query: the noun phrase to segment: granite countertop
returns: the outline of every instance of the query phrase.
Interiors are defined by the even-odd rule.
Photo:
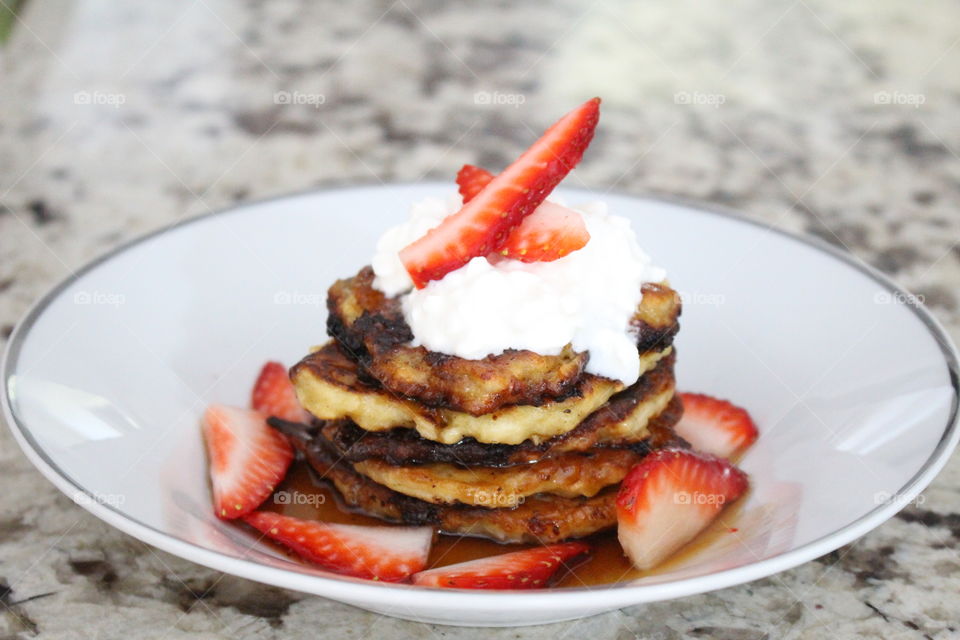
[[[671,3],[596,2],[449,3],[409,0],[361,3],[199,0],[192,2],[119,3],[104,1],[30,0],[4,50],[0,98],[0,332],[3,342],[33,299],[82,263],[128,239],[188,216],[244,201],[325,185],[451,178],[462,162],[501,167],[564,107],[595,93],[604,97],[604,125],[575,181],[630,192],[674,195],[729,206],[776,227],[819,236],[884,271],[922,298],[956,340],[960,337],[960,144],[959,5],[952,3],[793,2]],[[573,623],[499,631],[444,628],[385,618],[340,604],[229,577],[152,549],[95,519],[55,490],[23,457],[4,428],[0,433],[3,491],[0,502],[0,638],[187,638],[375,637],[614,638],[960,638],[960,462],[952,461],[918,502],[852,545],[777,576],[704,595],[632,608]]]

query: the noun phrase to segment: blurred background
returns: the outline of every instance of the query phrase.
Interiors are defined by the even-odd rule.
[[[35,297],[91,258],[139,234],[239,202],[324,186],[436,179],[450,181],[465,161],[500,170],[559,115],[594,94],[605,100],[598,137],[567,184],[632,193],[675,196],[732,208],[771,226],[820,237],[882,270],[917,295],[960,340],[960,2],[830,1],[821,0],[704,2],[574,1],[469,3],[407,0],[345,3],[280,0],[227,1],[0,0],[0,338],[4,340]],[[265,637],[322,619],[341,633],[370,626],[373,614],[228,578],[206,597],[197,596],[211,572],[153,551],[81,513],[29,467],[3,430],[0,463],[12,488],[0,501],[0,579],[4,561],[54,574],[66,594],[55,609],[41,599],[24,604],[30,588],[0,583],[7,637],[68,637],[77,624],[65,611],[104,633],[128,627],[149,638],[147,619],[179,631],[218,633],[224,617],[245,631],[236,637]],[[833,557],[753,585],[647,608],[635,618],[614,613],[589,623],[598,633],[642,637],[815,637],[826,622],[833,631],[891,637],[960,637],[957,593],[960,469],[953,463],[927,492],[927,500]],[[421,635],[416,624],[390,620],[377,633]],[[796,591],[818,605],[797,607]],[[923,555],[938,544],[950,557]],[[750,589],[769,591],[750,606]]]

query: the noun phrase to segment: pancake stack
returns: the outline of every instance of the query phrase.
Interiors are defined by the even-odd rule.
[[[481,536],[504,542],[549,542],[585,536],[616,525],[614,501],[620,480],[652,450],[666,446],[686,446],[672,431],[683,410],[675,394],[673,341],[680,312],[679,296],[665,284],[644,284],[642,301],[632,321],[643,375],[631,386],[584,372],[590,354],[567,350],[548,356],[513,349],[481,360],[468,360],[412,346],[413,335],[403,316],[399,298],[389,298],[372,286],[374,275],[368,266],[353,278],[337,281],[328,292],[330,342],[319,347],[292,368],[290,374],[300,402],[314,418],[312,425],[275,424],[287,433],[317,473],[337,490],[347,506],[383,519],[408,524],[435,524],[442,532]]]

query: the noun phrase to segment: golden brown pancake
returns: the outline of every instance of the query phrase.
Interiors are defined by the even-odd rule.
[[[536,405],[568,395],[581,379],[589,355],[575,352],[569,347],[557,356],[547,356],[524,350],[510,350],[476,361],[430,351],[421,346],[411,346],[413,335],[403,316],[399,297],[389,298],[372,286],[374,275],[371,267],[365,267],[353,278],[337,281],[328,292],[328,331],[370,376],[395,393],[415,399],[427,406],[447,408],[475,415],[485,414],[507,405]],[[642,300],[630,325],[636,334],[639,353],[660,352],[670,345],[677,330],[681,307],[679,295],[665,284],[644,284]]]
[[[469,437],[452,444],[444,444],[422,438],[415,430],[402,428],[375,432],[365,431],[349,420],[319,421],[315,428],[316,436],[326,438],[339,456],[350,462],[357,462],[373,458],[400,466],[433,463],[446,463],[498,467],[534,462],[551,456],[574,451],[586,451],[599,447],[627,447],[644,441],[651,448],[658,448],[674,442],[677,437],[672,428],[682,415],[682,403],[674,394],[673,363],[674,355],[663,360],[635,384],[616,395],[571,431],[539,443],[526,441],[517,445],[485,444]],[[667,396],[670,402],[653,417],[647,417],[649,413],[654,413]],[[297,429],[296,425],[285,426],[277,421],[276,426],[282,430]]]
[[[631,468],[644,457],[645,453],[631,450],[606,448],[590,453],[569,453],[545,459],[537,463],[507,467],[465,467],[446,463],[406,466],[396,466],[374,459],[353,463],[352,467],[357,472],[399,493],[437,504],[452,504],[457,503],[491,508],[514,507],[534,494],[548,494],[571,498],[580,496],[591,497],[605,488],[620,482]]]
[[[539,405],[512,405],[478,416],[448,409],[432,409],[365,381],[357,364],[348,358],[334,342],[330,342],[306,357],[291,369],[291,378],[301,405],[314,416],[322,420],[349,419],[367,431],[384,431],[399,427],[415,429],[423,438],[446,444],[452,444],[469,437],[485,443],[516,444],[529,440],[536,443],[570,431],[623,388],[622,383],[595,376],[585,376],[567,398],[544,402]],[[659,360],[669,355],[670,348],[641,357],[641,369],[648,370],[654,368]],[[664,398],[660,410],[670,398]]]

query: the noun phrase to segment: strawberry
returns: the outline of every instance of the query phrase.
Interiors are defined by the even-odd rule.
[[[565,256],[585,246],[591,237],[581,216],[578,212],[551,202],[544,202],[536,210],[511,231],[498,253],[509,258],[525,262],[549,262]]]
[[[569,567],[569,561],[590,552],[590,546],[582,542],[569,542],[498,555],[446,566],[417,573],[413,577],[413,584],[436,587],[468,589],[530,589],[546,587],[561,568]]]
[[[431,280],[439,279],[478,256],[484,256],[499,249],[510,230],[536,209],[556,186],[579,161],[592,138],[599,116],[599,98],[593,98],[553,124],[542,137],[458,211],[422,237],[401,250],[400,258],[416,286],[421,289]]]
[[[202,427],[209,457],[209,467],[216,514],[223,519],[238,518],[255,509],[269,496],[284,477],[294,455],[287,438],[267,425],[266,416],[257,411],[212,404],[205,412]]]
[[[756,426],[747,411],[726,401],[702,394],[680,393],[684,408],[682,419],[675,426],[676,432],[696,449],[708,454],[729,458],[741,453],[757,439],[758,433]]]
[[[286,369],[280,362],[267,362],[263,367],[253,388],[251,400],[252,408],[263,413],[269,417],[276,417],[286,421],[304,423],[309,421],[309,415],[300,405]]]
[[[650,454],[630,471],[622,482],[616,501],[618,520],[618,538],[627,555],[639,569],[648,569],[655,566],[692,539],[716,518],[725,505],[739,498],[748,488],[747,475],[724,460],[681,449],[659,449]]]
[[[525,262],[545,262],[555,260],[581,248],[589,241],[590,236],[580,214],[560,205],[545,201],[531,214],[522,220],[520,224],[510,231],[503,245],[498,251],[498,255]],[[464,165],[458,173],[456,180],[465,203],[474,197],[493,179],[493,175],[484,169],[471,165]]]
[[[493,179],[494,175],[485,169],[467,164],[461,168],[457,174],[456,179],[457,184],[464,203],[468,202],[487,186]]]
[[[331,571],[356,577],[392,582],[400,581],[425,568],[433,538],[433,529],[429,527],[384,527],[338,524],[303,520],[270,512],[256,511],[245,516],[244,521],[271,539],[289,548],[305,560]]]

